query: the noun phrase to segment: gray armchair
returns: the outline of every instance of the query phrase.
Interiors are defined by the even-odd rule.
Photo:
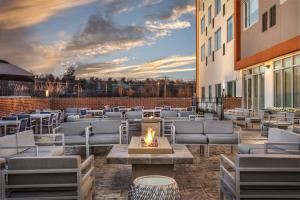
[[[68,199],[89,200],[94,199],[95,191],[95,180],[94,157],[90,155],[82,164],[80,156],[64,156],[60,157],[33,157],[13,158],[8,161],[7,169],[2,171],[3,185],[3,199],[7,200],[12,199],[28,200],[37,199],[50,199],[54,200],[61,199]]]
[[[123,116],[122,112],[106,112],[104,115],[105,118],[113,119],[117,120],[118,118],[119,120],[123,118]]]
[[[278,153],[296,154],[300,154],[300,135],[291,131],[279,129],[277,128],[269,128],[268,132],[268,140],[263,144],[239,144],[238,147],[239,154],[260,154],[273,153],[280,154]]]
[[[121,120],[101,120],[99,121],[93,122],[90,127],[91,128],[87,127],[87,142],[88,140],[87,147],[87,151],[89,151],[89,148],[93,146],[109,146],[115,144],[119,144],[121,143],[122,131],[122,124]],[[89,155],[89,152],[86,154]]]
[[[202,121],[175,121],[172,126],[171,129],[172,134],[173,138],[173,144],[180,144],[193,145],[197,145],[204,146],[204,150],[206,151],[208,141],[207,137],[203,133],[203,125]]]
[[[209,156],[209,146],[214,145],[230,145],[232,150],[233,145],[238,145],[240,142],[240,128],[236,127],[237,130],[233,129],[235,128],[232,120],[204,120],[203,123],[204,129],[204,133],[207,137],[208,139],[207,156]]]
[[[61,134],[52,134],[34,135],[32,130],[29,130],[21,132],[12,135],[8,135],[0,138],[0,157],[8,159],[14,157],[38,156],[57,156],[64,155],[64,136]],[[56,141],[57,138],[59,138],[59,142]]]
[[[224,196],[228,200],[237,200],[244,199],[242,200],[259,199],[299,199],[300,195],[300,191],[299,187],[300,183],[300,175],[299,171],[300,161],[300,155],[256,155],[238,155],[235,163],[230,160],[230,159],[223,155],[221,155],[220,170],[220,200],[224,200]]]

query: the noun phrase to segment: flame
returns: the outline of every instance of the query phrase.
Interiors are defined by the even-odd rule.
[[[151,146],[153,142],[155,136],[155,132],[152,128],[148,128],[147,131],[146,136],[145,134],[144,140],[145,146]]]

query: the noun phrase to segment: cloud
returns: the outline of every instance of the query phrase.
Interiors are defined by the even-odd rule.
[[[182,72],[193,71],[195,70],[195,55],[187,56],[181,56],[176,55],[151,61],[144,63],[133,65],[127,65],[129,66],[118,64],[113,62],[84,64],[80,65],[76,70],[76,75],[83,77],[88,77],[92,76],[99,77],[104,77],[123,78],[121,77],[144,79],[150,77],[154,78],[161,77],[166,74]]]
[[[151,19],[170,20],[177,20],[182,16],[186,14],[193,14],[195,11],[195,0],[172,0],[172,3],[168,6],[161,9],[158,15],[147,16]]]
[[[162,0],[102,0],[101,2],[106,8],[106,14],[109,15],[114,14],[118,14],[132,11],[138,8],[141,8],[147,6],[155,5],[160,3],[164,1]]]
[[[22,27],[27,27],[41,23],[47,20],[52,17],[57,15],[64,10],[75,7],[84,5],[92,2],[95,0],[36,0],[1,0],[0,7],[0,23],[2,24],[2,28],[7,29],[14,29]]]
[[[120,65],[118,64],[122,64],[130,60],[129,59],[128,57],[120,57],[122,58],[117,58],[113,60],[112,59],[112,63]]]

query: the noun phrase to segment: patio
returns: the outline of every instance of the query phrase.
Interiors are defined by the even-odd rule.
[[[194,157],[194,163],[185,165],[175,165],[175,179],[178,183],[181,195],[183,200],[212,200],[219,199],[220,173],[220,154],[225,153],[234,159],[235,151],[230,155],[230,147],[215,147],[211,148],[211,153],[210,157],[205,157],[204,155],[200,155],[198,146],[187,146]],[[129,165],[106,164],[106,157],[111,147],[98,147],[95,156],[96,178],[96,200],[117,199],[127,199],[127,197],[131,179],[131,166]],[[260,132],[261,131],[243,130],[241,135],[242,137],[242,142],[253,143],[258,142],[250,138],[262,138]],[[75,149],[68,149],[66,154],[72,154],[79,153],[84,157],[84,151],[79,151]]]

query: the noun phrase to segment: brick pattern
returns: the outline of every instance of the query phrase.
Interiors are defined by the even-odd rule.
[[[50,103],[49,99],[43,98],[0,98],[0,116],[6,116],[12,113],[26,112],[38,109],[46,109],[50,107]]]
[[[128,107],[141,106],[145,106],[145,108],[153,108],[157,106],[161,106],[168,105],[174,107],[186,107],[191,106],[192,100],[192,98],[136,98],[129,98],[115,97],[111,98],[107,97],[108,98],[104,97],[99,98],[95,97],[92,97],[88,98],[55,98],[51,100],[51,108],[54,109],[64,109],[68,107],[87,107],[93,109],[98,109],[102,108],[106,105],[115,106],[124,106]]]
[[[240,97],[225,97],[227,98],[223,98],[223,102],[224,106],[223,104],[225,110],[228,109],[241,108],[242,106],[242,98]]]
[[[18,112],[26,112],[38,109],[49,109],[47,108],[56,109],[64,109],[68,107],[85,107],[93,109],[102,109],[105,105],[116,106],[121,106],[132,107],[140,105],[145,106],[145,108],[153,108],[157,106],[161,106],[168,105],[174,107],[186,107],[191,106],[192,98],[130,98],[118,98],[120,97],[112,98],[102,98],[92,97],[90,98],[53,98],[49,99],[45,98],[0,98],[0,116],[5,116],[11,113]]]

